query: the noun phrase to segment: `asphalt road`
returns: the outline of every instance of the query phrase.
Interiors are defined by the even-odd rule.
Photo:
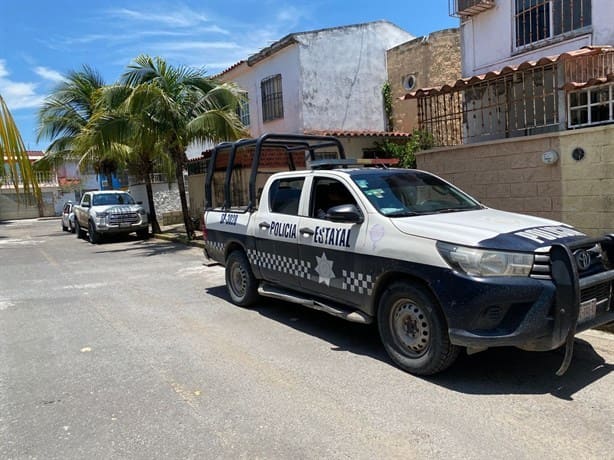
[[[201,250],[159,240],[142,241],[129,237],[95,246],[60,230],[60,220],[0,222],[0,458],[233,458],[576,459],[581,458],[614,459],[614,335],[590,330],[579,337],[572,367],[562,379],[553,375],[563,358],[560,352],[532,353],[503,348],[461,358],[447,373],[431,378],[419,378],[400,371],[388,359],[373,327],[351,324],[311,310],[268,300],[249,310],[228,303],[221,266],[205,267]]]

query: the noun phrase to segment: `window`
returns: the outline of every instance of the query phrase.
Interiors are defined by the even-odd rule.
[[[243,126],[248,127],[250,126],[250,121],[249,104],[248,93],[243,93],[240,98],[238,107],[237,108],[237,114]]]
[[[351,204],[356,206],[356,201],[345,185],[335,179],[323,178],[319,178],[314,181],[312,200],[310,210],[310,216],[316,218],[323,219],[327,219],[327,213],[332,207]]]
[[[568,98],[568,125],[570,128],[614,122],[614,85],[610,85],[595,87],[580,91],[569,93]]]
[[[302,178],[292,178],[290,179],[281,179],[276,181],[271,185],[269,197],[269,204],[271,212],[284,214],[297,215],[301,192],[303,187],[304,179]]]
[[[591,25],[591,0],[515,0],[516,47],[523,47],[539,41],[580,29]]]
[[[263,112],[263,120],[264,122],[282,118],[284,115],[283,110],[282,81],[281,74],[277,74],[277,75],[269,77],[261,81],[261,88]]]

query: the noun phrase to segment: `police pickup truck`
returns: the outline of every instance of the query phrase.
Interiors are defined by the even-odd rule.
[[[614,237],[591,238],[566,224],[541,218],[490,209],[446,181],[428,172],[404,169],[360,167],[357,160],[345,160],[342,146],[333,138],[310,136],[285,136],[269,134],[257,139],[221,144],[212,153],[205,185],[204,241],[206,257],[225,265],[227,289],[233,302],[244,307],[257,303],[260,296],[280,299],[320,310],[342,318],[362,323],[376,322],[386,351],[399,367],[412,373],[426,375],[439,372],[451,365],[462,348],[472,353],[499,346],[513,346],[526,350],[543,351],[565,346],[565,357],[557,373],[562,376],[570,364],[575,333],[614,320],[612,301]],[[273,173],[257,194],[259,162],[268,149],[287,152],[290,171]],[[238,153],[246,148],[252,161],[247,201],[234,204]],[[336,161],[318,160],[318,151],[323,149],[329,157],[332,146],[336,147]],[[213,184],[222,198],[220,206],[213,206]],[[309,168],[296,169],[297,151]],[[223,171],[223,182],[215,173]]]

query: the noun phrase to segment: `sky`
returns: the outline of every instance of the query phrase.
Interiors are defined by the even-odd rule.
[[[134,58],[141,54],[162,57],[172,64],[202,68],[210,75],[214,75],[287,35],[292,33],[380,20],[388,20],[417,37],[439,30],[458,26],[458,20],[448,15],[448,0],[381,0],[377,1],[345,0],[296,2],[281,0],[201,0],[169,1],[147,0],[0,0],[0,92],[15,119],[27,149],[45,151],[50,139],[37,139],[37,112],[42,102],[71,70],[79,70],[85,65],[95,68],[108,84],[117,81]]]

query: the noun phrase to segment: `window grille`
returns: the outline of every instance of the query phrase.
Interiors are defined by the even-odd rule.
[[[283,108],[282,81],[281,73],[276,75],[269,77],[261,81],[261,85],[263,118],[264,122],[282,118],[284,117]]]
[[[591,25],[592,20],[591,5],[591,0],[515,0],[515,13],[516,47],[520,48],[547,39],[584,28]]]
[[[535,134],[557,130],[559,122],[557,91],[559,87],[556,65],[552,64],[508,74],[448,92],[442,92],[418,97],[418,113],[421,129],[425,129],[433,135],[437,146],[447,146]]]
[[[237,114],[241,122],[244,127],[250,127],[249,101],[247,93],[243,93],[239,102],[237,109]]]

